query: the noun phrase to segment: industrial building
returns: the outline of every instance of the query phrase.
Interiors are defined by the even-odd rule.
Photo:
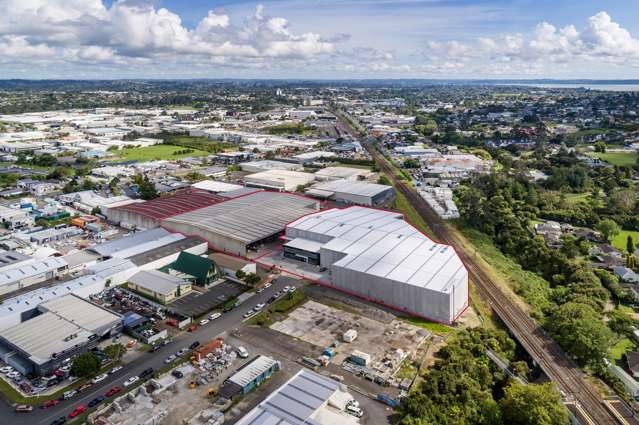
[[[358,181],[342,180],[335,180],[317,184],[305,191],[306,195],[316,198],[330,200],[348,205],[377,206],[387,204],[395,199],[395,189],[391,186]]]
[[[315,173],[316,180],[323,181],[339,180],[343,179],[350,180],[359,180],[366,179],[372,176],[373,172],[367,169],[350,167],[335,166],[333,167],[326,167],[320,170]]]
[[[313,182],[315,178],[313,174],[295,171],[283,170],[270,170],[244,176],[244,183],[249,187],[255,187],[281,191],[295,191],[298,187],[307,185]]]
[[[41,288],[36,289],[4,300],[0,306],[0,330],[8,329],[32,317],[41,303],[60,297],[71,294],[84,298],[88,298],[92,295],[99,293],[105,289],[106,279],[99,276],[91,275],[87,275],[72,280]]]
[[[8,293],[60,276],[65,273],[68,264],[62,258],[56,257],[51,257],[44,260],[24,264],[20,263],[15,264],[15,267],[11,267],[0,272],[0,295]]]
[[[243,186],[235,184],[228,183],[212,180],[203,180],[193,184],[192,187],[199,190],[203,190],[218,194],[223,193],[229,192],[243,188]]]
[[[343,411],[349,400],[353,399],[352,395],[348,393],[347,387],[332,379],[309,370],[302,367],[301,370],[238,421],[235,425],[263,425],[267,424],[288,425],[355,425],[359,424],[359,419]]]
[[[121,238],[92,246],[89,250],[98,254],[102,258],[130,258],[139,254],[144,253],[157,248],[168,245],[185,238],[184,235],[173,233],[161,228],[157,228],[148,230],[137,232]]]
[[[256,192],[207,207],[169,218],[162,222],[162,226],[167,229],[189,235],[197,235],[207,240],[214,249],[242,256],[246,256],[248,250],[270,241],[276,241],[279,237],[288,223],[319,209],[319,202],[299,195],[274,192]]]
[[[284,256],[304,262],[316,263],[328,269],[330,274],[330,285],[341,290],[404,312],[444,323],[451,323],[468,307],[468,273],[463,263],[452,247],[434,242],[404,220],[400,213],[355,206],[344,209],[332,209],[305,216],[289,224],[286,229],[286,238],[289,242],[284,245]]]
[[[157,247],[128,258],[132,261],[131,262],[140,268],[140,270],[154,270],[162,268],[175,262],[183,252],[196,255],[205,254],[208,250],[208,245],[206,241],[197,237],[189,237],[180,239],[165,245]]]
[[[179,276],[183,276],[194,284],[200,286],[204,286],[210,283],[215,279],[222,276],[223,272],[211,259],[197,255],[185,251],[180,253],[176,261],[168,266],[167,273]]]
[[[280,370],[281,366],[280,362],[264,355],[260,355],[245,365],[232,375],[227,380],[220,390],[220,395],[230,399],[237,395],[246,395],[266,380],[276,372]]]
[[[112,286],[115,285],[122,285],[134,274],[138,272],[139,268],[128,259],[112,258],[94,265],[87,268],[88,273],[105,279],[108,284]]]
[[[3,206],[0,206],[0,221],[6,228],[11,229],[19,229],[34,224],[34,218],[31,214],[30,209],[23,209],[11,208]]]
[[[174,195],[162,197],[139,203],[134,203],[108,209],[107,216],[109,222],[121,225],[122,227],[134,229],[150,229],[158,227],[161,221],[166,218],[200,208],[206,207],[217,203],[226,199],[206,190],[189,189],[178,192]]]
[[[286,162],[282,161],[266,160],[259,161],[254,161],[242,163],[241,166],[242,171],[253,173],[257,173],[265,171],[276,170],[300,171],[304,168],[300,164],[296,163]]]
[[[128,279],[128,289],[129,289],[162,304],[167,304],[191,292],[192,290],[192,284],[184,279],[154,270],[145,270],[135,274]]]
[[[43,303],[38,306],[38,314],[14,327],[0,331],[0,358],[23,374],[45,375],[60,367],[64,361],[97,345],[101,339],[121,330],[121,317],[105,309],[74,295],[66,295]]]

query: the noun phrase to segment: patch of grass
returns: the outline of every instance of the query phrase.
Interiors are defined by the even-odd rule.
[[[430,237],[435,238],[431,230],[419,214],[401,192],[396,191],[396,198],[394,204],[395,209],[404,214],[405,219],[414,226],[421,231]]]
[[[412,379],[417,372],[417,370],[413,363],[413,362],[410,358],[406,358],[402,363],[399,369],[395,375],[395,378],[400,381],[404,379]]]
[[[439,323],[428,321],[428,320],[411,316],[400,316],[401,319],[411,324],[422,328],[430,331],[436,334],[441,335],[447,335],[454,331],[454,329],[446,325]]]
[[[639,158],[639,154],[636,152],[609,152],[603,153],[597,152],[599,153],[590,153],[587,155],[598,158],[613,165],[620,166],[631,166],[637,163],[637,159]]]
[[[611,347],[609,351],[611,356],[613,360],[618,361],[622,359],[623,354],[627,351],[635,349],[635,344],[628,338],[621,338],[615,345]]]
[[[532,307],[536,315],[540,315],[544,309],[548,307],[550,303],[551,290],[550,285],[546,280],[534,273],[524,270],[517,262],[503,254],[492,242],[488,236],[474,229],[464,227],[460,227],[460,231],[473,246],[485,261],[504,276],[506,283]]]
[[[626,251],[627,238],[630,234],[636,246],[639,244],[639,231],[622,230],[619,234],[614,237],[612,241],[612,245],[616,248],[620,250],[625,253]]]
[[[566,194],[565,197],[566,204],[570,206],[586,202],[590,198],[592,194],[589,192],[585,193],[580,193]]]
[[[119,157],[118,161],[120,160],[131,161],[174,160],[190,157],[194,157],[207,156],[209,153],[205,151],[188,147],[162,144],[140,148],[131,148],[114,151],[112,152]]]
[[[270,327],[274,321],[272,315],[275,314],[286,314],[301,304],[306,301],[307,297],[303,290],[297,289],[295,292],[284,295],[265,309],[246,321],[246,325],[254,325],[264,327]]]
[[[237,150],[237,145],[234,144],[210,140],[206,137],[198,137],[178,134],[162,133],[158,136],[163,139],[165,145],[181,146],[180,147],[196,149],[211,153],[215,153],[227,151]]]

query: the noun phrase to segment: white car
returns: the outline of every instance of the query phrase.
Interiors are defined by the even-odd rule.
[[[119,365],[114,367],[109,371],[109,374],[111,374],[115,373],[120,370],[123,369],[123,366]]]
[[[355,405],[347,405],[345,411],[350,414],[358,418],[361,418],[363,415],[363,410],[358,407],[353,406]]]
[[[285,286],[282,290],[282,292],[287,293],[288,293],[291,287],[287,285],[288,286]]]
[[[101,375],[97,375],[92,381],[93,384],[95,384],[104,380],[107,378],[107,374],[99,374]]]
[[[263,303],[258,303],[254,308],[253,310],[255,311],[259,311],[263,309],[265,306],[265,304]]]
[[[237,355],[241,358],[248,358],[249,354],[248,352],[243,346],[239,346],[236,350]]]
[[[7,374],[7,378],[14,379],[20,377],[21,375],[20,373],[16,371],[12,371]]]
[[[244,318],[248,318],[252,316],[256,313],[254,310],[250,310],[243,315]]]
[[[272,285],[272,283],[271,282],[267,282],[263,287],[265,289],[267,289],[271,287]]]
[[[260,293],[264,291],[267,288],[263,287],[258,288],[256,289],[256,293]]]
[[[209,323],[211,321],[207,319],[204,319],[199,322],[200,326],[203,326]]]
[[[218,312],[217,312],[215,313],[214,313],[209,316],[209,320],[211,320],[211,321],[216,319],[220,317],[221,317],[222,313]]]
[[[296,289],[296,287],[294,286],[292,286],[290,287],[288,292],[291,293],[293,293]]]
[[[66,400],[71,398],[78,393],[77,392],[76,390],[70,390],[72,391],[67,391],[63,393],[63,400],[64,398]]]
[[[171,363],[172,362],[176,359],[176,357],[175,355],[171,355],[165,359],[164,363],[167,364]]]
[[[7,374],[15,371],[14,370],[11,366],[6,366],[1,368],[0,367],[0,372],[4,374]]]
[[[132,376],[123,383],[124,387],[127,387],[132,385],[140,379],[138,376]]]

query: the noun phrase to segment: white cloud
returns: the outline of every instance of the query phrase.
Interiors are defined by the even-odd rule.
[[[288,22],[285,18],[267,16],[262,6],[257,7],[254,14],[246,19],[242,25],[234,26],[227,14],[211,11],[192,29],[185,26],[179,16],[165,8],[157,8],[147,1],[117,0],[108,8],[99,0],[0,0],[0,35],[4,43],[20,43],[25,46],[24,56],[29,57],[38,52],[50,55],[52,61],[69,60],[75,61],[123,63],[129,60],[166,60],[172,58],[176,61],[195,62],[205,60],[218,63],[226,58],[305,58],[332,53],[335,49],[334,43],[323,40],[319,34],[311,33],[295,34],[290,31]],[[19,54],[19,49],[12,49],[12,53]]]

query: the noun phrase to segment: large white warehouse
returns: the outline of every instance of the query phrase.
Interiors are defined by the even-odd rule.
[[[284,256],[328,268],[330,275],[330,284],[339,289],[411,314],[446,323],[453,323],[468,305],[468,271],[452,247],[434,242],[404,220],[402,214],[357,206],[344,209],[332,209],[305,216],[289,224],[286,229],[287,242],[284,246]]]

